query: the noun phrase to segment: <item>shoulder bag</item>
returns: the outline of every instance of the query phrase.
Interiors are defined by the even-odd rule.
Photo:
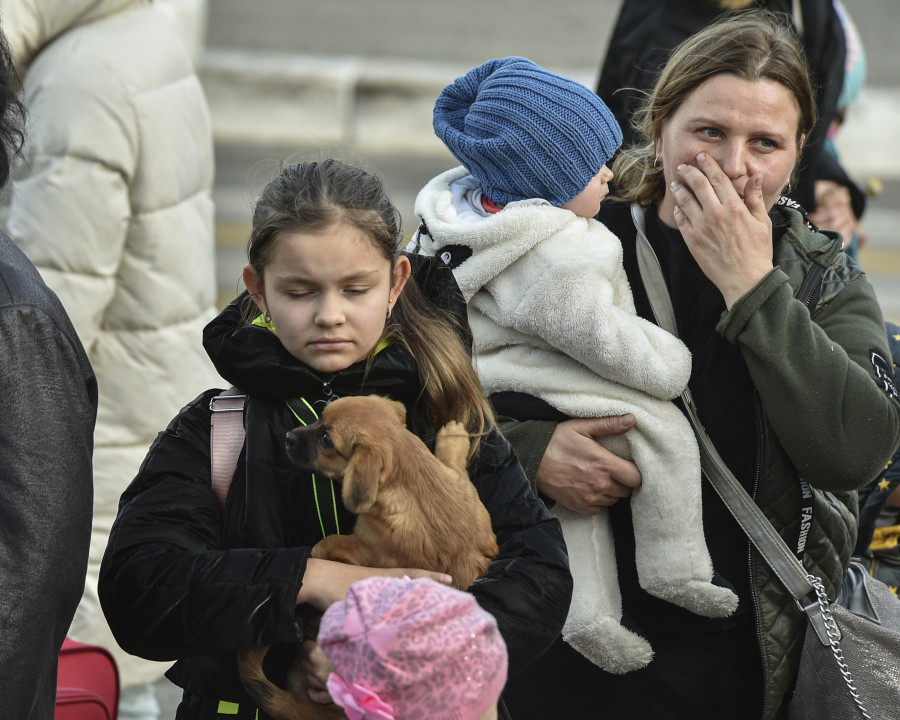
[[[820,578],[809,574],[720,457],[699,420],[690,392],[687,388],[681,398],[697,436],[704,474],[764,559],[806,615],[808,622],[796,685],[788,710],[789,720],[820,720],[883,719],[897,717],[900,712],[900,602],[884,584],[872,577],[858,561],[852,561],[845,576],[841,593],[837,602],[830,602]],[[640,273],[658,325],[677,335],[674,312],[658,260],[644,232],[643,211],[637,206],[632,206],[632,215],[637,231],[637,250]],[[813,263],[813,271],[821,281],[821,267]],[[815,307],[813,303],[807,305],[812,314]]]

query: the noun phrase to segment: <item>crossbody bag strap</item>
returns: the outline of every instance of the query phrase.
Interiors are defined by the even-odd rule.
[[[699,419],[690,390],[686,387],[681,397],[698,441],[703,472],[723,502],[767,563],[795,600],[799,608],[805,612],[823,644],[828,644],[828,636],[813,580],[752,498],[746,491],[721,458]],[[637,231],[637,252],[640,274],[657,324],[678,337],[674,311],[658,259],[646,236],[643,209],[632,204],[632,218]]]
[[[245,429],[243,419],[243,412],[247,396],[234,386],[210,399],[211,423],[210,442],[211,476],[212,487],[224,510],[225,504],[245,437]]]

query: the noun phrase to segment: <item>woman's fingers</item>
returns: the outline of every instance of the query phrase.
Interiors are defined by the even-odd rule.
[[[762,180],[761,176],[757,175],[749,179],[745,188],[744,195],[744,203],[747,208],[754,217],[768,227],[770,221],[762,190]]]
[[[670,190],[675,201],[674,218],[688,248],[705,274],[719,288],[728,308],[772,268],[771,224],[764,201],[760,176],[750,176],[741,190],[742,196],[714,158],[704,152],[697,155],[697,166],[680,164],[677,168],[678,178],[671,183]]]

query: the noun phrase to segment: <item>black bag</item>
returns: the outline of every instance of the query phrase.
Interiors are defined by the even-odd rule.
[[[900,602],[885,584],[869,575],[864,565],[854,557],[846,574],[841,592],[836,602],[829,605],[821,583],[815,583],[821,612],[825,621],[829,644],[823,645],[816,633],[808,631],[804,643],[796,686],[787,716],[792,720],[854,720],[860,718],[894,718],[900,710]]]

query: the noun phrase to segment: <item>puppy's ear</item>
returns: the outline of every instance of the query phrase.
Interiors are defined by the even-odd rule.
[[[406,426],[406,419],[407,415],[406,408],[401,402],[391,400],[390,403],[392,408],[396,413],[402,425]]]
[[[343,476],[342,498],[347,509],[356,514],[368,512],[375,503],[380,487],[391,468],[390,452],[387,447],[360,443],[355,448]]]

